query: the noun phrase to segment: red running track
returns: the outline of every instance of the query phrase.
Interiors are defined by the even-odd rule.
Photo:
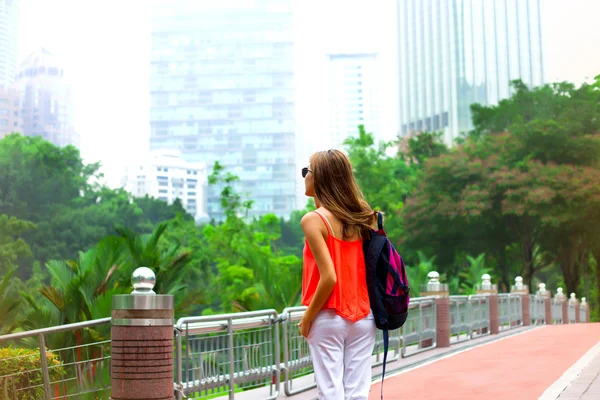
[[[436,361],[432,363],[386,379],[384,386],[384,400],[483,400],[490,399],[535,400],[581,357],[600,340],[600,323],[588,324],[556,325],[537,328]],[[372,388],[369,400],[380,400],[380,383],[375,383]]]

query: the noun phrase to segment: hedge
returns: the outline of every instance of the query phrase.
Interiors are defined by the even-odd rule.
[[[44,399],[43,379],[41,370],[40,353],[38,349],[9,348],[0,348],[0,400],[16,399],[21,400]],[[50,381],[57,381],[66,373],[62,364],[55,354],[46,350],[47,363],[49,370]]]

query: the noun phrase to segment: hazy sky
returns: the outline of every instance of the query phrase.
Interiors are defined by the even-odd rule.
[[[101,161],[110,183],[117,184],[121,168],[134,157],[147,151],[149,132],[149,104],[150,0],[21,0],[20,61],[37,47],[45,47],[61,59],[72,84],[76,115],[75,126],[82,136],[81,150],[86,162]],[[352,50],[379,51],[385,63],[391,84],[384,101],[385,129],[393,133],[395,126],[394,110],[397,100],[391,88],[395,87],[395,29],[394,25],[395,0],[294,0],[296,5],[297,67],[298,99],[297,112],[298,132],[310,141],[326,117],[315,102],[321,95],[324,85],[317,78],[321,65],[317,61],[326,52]],[[567,80],[579,83],[600,73],[600,30],[597,25],[597,18],[600,13],[600,0],[542,0],[546,78],[550,80]]]

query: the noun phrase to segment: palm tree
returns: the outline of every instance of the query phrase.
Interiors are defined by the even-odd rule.
[[[10,268],[0,282],[0,321],[3,321],[0,325],[0,335],[8,334],[15,330],[17,326],[17,317],[21,303],[20,299],[10,296],[9,291],[8,293],[10,279],[15,272],[15,268]]]
[[[156,284],[153,290],[159,294],[170,294],[175,296],[176,314],[182,313],[192,304],[199,294],[195,292],[186,292],[187,286],[185,282],[188,274],[192,272],[186,269],[192,259],[189,251],[182,251],[179,244],[161,242],[161,238],[167,227],[167,223],[163,222],[149,235],[139,236],[129,228],[121,227],[116,230],[126,249],[126,267],[121,278],[120,284],[129,287],[131,274],[138,267],[148,267],[156,274]]]
[[[419,259],[419,263],[415,266],[410,267],[408,266],[406,267],[407,275],[409,281],[410,293],[411,297],[418,297],[420,294],[420,285],[427,283],[427,277],[428,273],[435,270],[434,262],[436,257],[427,258],[423,252],[419,251],[417,253]]]
[[[84,252],[79,252],[79,258],[75,260],[61,261],[55,260],[49,261],[46,265],[51,277],[51,284],[43,287],[38,290],[56,311],[49,311],[47,306],[36,304],[32,296],[22,294],[31,307],[28,325],[30,329],[34,320],[60,325],[96,319],[110,316],[110,297],[114,294],[123,292],[124,288],[117,286],[118,273],[123,263],[123,246],[118,237],[110,236],[100,241],[96,247]],[[106,328],[101,327],[97,329],[75,330],[75,342],[77,346],[77,361],[81,360],[81,346],[84,342],[106,340],[109,333]],[[71,335],[53,335],[62,337],[63,345],[71,345]]]

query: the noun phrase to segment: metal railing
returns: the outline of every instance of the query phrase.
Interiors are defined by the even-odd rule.
[[[280,319],[282,322],[284,358],[283,370],[284,382],[284,391],[287,397],[310,389],[316,387],[316,383],[313,375],[312,379],[306,377],[314,373],[309,349],[308,344],[300,332],[297,324],[301,320],[306,307],[292,307],[284,309]]]
[[[545,299],[534,295],[530,295],[530,305],[531,325],[540,325],[545,324]]]
[[[555,324],[562,324],[563,320],[562,301],[557,299],[552,298],[554,299],[551,299],[551,307],[552,323]]]
[[[242,313],[180,318],[174,326],[175,389],[178,399],[185,397],[205,399],[227,394],[231,398],[251,398],[274,399],[279,395],[280,385],[288,396],[316,387],[310,353],[307,342],[299,333],[298,324],[305,311],[306,307],[291,307],[278,314],[274,309]],[[110,386],[110,318],[104,319],[0,336],[0,344],[14,344],[34,348],[29,353],[1,359],[0,363],[22,361],[27,357],[33,358],[31,368],[0,377],[0,393],[7,392],[13,398],[48,399],[78,397],[92,392],[94,398],[108,398]],[[408,319],[401,329],[390,332],[389,362],[436,348],[436,301],[434,297],[411,298]],[[489,295],[473,295],[469,296],[450,296],[450,331],[455,343],[490,333]],[[498,294],[500,326],[509,329],[522,324],[521,295]],[[532,323],[541,324],[545,319],[545,299],[530,296]],[[382,332],[378,330],[372,358],[372,367],[381,365],[383,348]],[[562,301],[552,300],[552,314],[554,323],[562,323]],[[587,307],[580,306],[581,321],[586,321]]]
[[[471,339],[470,307],[469,296],[450,296],[450,333],[451,341],[457,343]]]
[[[470,319],[470,338],[473,339],[473,338],[490,334],[489,300],[489,296],[485,295],[469,295]]]
[[[0,359],[0,364],[15,365],[15,372],[0,377],[0,396],[10,399],[25,398],[49,400],[67,398],[83,398],[87,394],[93,394],[92,398],[108,398],[110,394],[110,318],[64,325],[0,336],[0,345],[9,344],[13,345],[15,355]],[[21,346],[38,350],[15,349]]]
[[[212,398],[217,394],[228,394],[231,399],[234,393],[260,388],[264,391],[261,398],[266,399],[274,399],[279,395],[280,369],[279,314],[274,310],[264,310],[252,312],[210,316],[188,317],[179,319],[176,324],[176,380],[178,399],[184,396],[191,396],[196,399]]]
[[[498,294],[498,321],[500,329],[511,329],[515,327],[523,325],[522,306],[522,300],[521,295],[505,293],[501,294]]]
[[[432,349],[436,347],[436,307],[435,298],[431,297],[423,297],[411,299],[409,306],[408,318],[401,329],[401,357],[407,357]]]

